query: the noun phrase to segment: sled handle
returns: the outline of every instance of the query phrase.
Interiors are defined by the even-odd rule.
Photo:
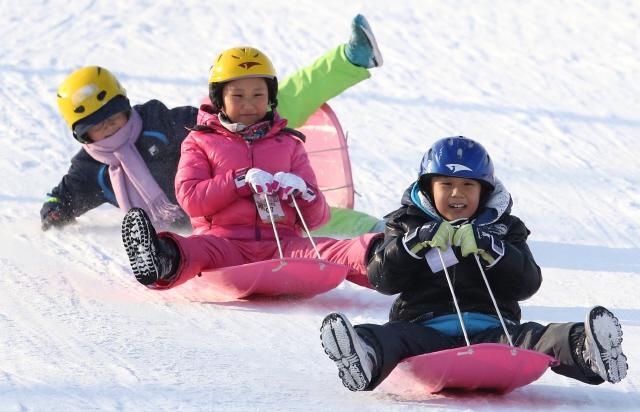
[[[285,258],[284,257],[277,230],[275,222],[269,201],[268,195],[264,192],[264,197],[266,205],[270,218],[274,232],[281,260]]]
[[[506,325],[501,314],[491,288],[489,284],[484,270],[480,261],[480,259],[477,253],[473,253],[475,258],[491,298],[497,314],[499,318],[504,331],[507,338],[510,346],[514,346],[510,336],[507,330]]]
[[[467,346],[471,346],[463,320],[461,312],[458,303],[454,290],[447,268],[443,257],[442,252],[439,247],[436,247],[444,270],[445,276],[451,292],[457,313]]]
[[[322,258],[312,237],[304,218],[298,206],[294,196],[292,194],[291,198],[302,223],[307,234],[310,240],[317,255],[318,259],[322,259]]]

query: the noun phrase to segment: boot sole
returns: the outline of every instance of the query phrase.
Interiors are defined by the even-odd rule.
[[[333,313],[324,318],[321,328],[321,340],[325,352],[335,363],[339,370],[339,375],[342,380],[343,385],[352,391],[357,391],[362,390],[368,386],[370,379],[366,374],[362,366],[361,359],[367,356],[364,350],[359,343],[354,343],[353,335],[357,336],[354,329],[344,315],[337,313]]]
[[[156,247],[153,243],[152,235],[153,233],[153,227],[144,214],[145,212],[141,209],[134,208],[125,215],[122,226],[122,238],[134,275],[139,282],[144,285],[150,285],[156,282],[159,277],[158,271],[154,262],[154,257],[156,253]]]
[[[623,332],[618,320],[610,311],[603,307],[597,306],[589,311],[586,318],[586,330],[587,338],[596,343],[600,355],[597,361],[601,370],[605,370],[607,375],[606,380],[612,383],[617,383],[626,377],[628,368],[627,359],[622,350],[621,344]]]

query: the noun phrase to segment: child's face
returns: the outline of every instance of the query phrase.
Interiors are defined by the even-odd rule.
[[[268,108],[268,91],[266,82],[264,78],[246,78],[232,81],[224,85],[222,94],[224,112],[231,121],[235,123],[240,123],[244,125],[249,126],[258,122],[263,119],[267,112]]]
[[[446,220],[451,221],[458,219],[472,217],[478,208],[481,192],[481,185],[478,181],[470,179],[444,176],[434,176],[431,181],[434,202],[437,210]]]
[[[120,112],[113,115],[102,122],[92,127],[87,133],[94,143],[103,140],[108,137],[114,134],[118,131],[125,126],[128,120],[127,116],[125,112]]]

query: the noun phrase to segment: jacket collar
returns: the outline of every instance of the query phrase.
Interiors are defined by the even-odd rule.
[[[270,138],[287,126],[287,120],[280,117],[278,113],[274,110],[266,114],[265,119],[251,126],[247,126],[237,123],[233,123],[227,118],[225,114],[217,110],[210,104],[205,103],[200,106],[197,121],[199,125],[204,125],[213,130],[217,133],[229,136],[240,137],[248,141],[253,141],[262,138]]]

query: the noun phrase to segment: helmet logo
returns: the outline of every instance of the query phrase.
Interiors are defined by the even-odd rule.
[[[446,164],[446,165],[451,171],[453,173],[464,171],[473,171],[473,170],[464,165],[458,164]]]
[[[80,104],[87,99],[99,93],[99,89],[97,85],[93,83],[90,83],[80,88],[71,94],[71,101],[74,106],[76,106]]]
[[[244,62],[238,65],[238,66],[248,70],[249,69],[254,66],[259,65],[261,65],[261,63],[255,62]]]

